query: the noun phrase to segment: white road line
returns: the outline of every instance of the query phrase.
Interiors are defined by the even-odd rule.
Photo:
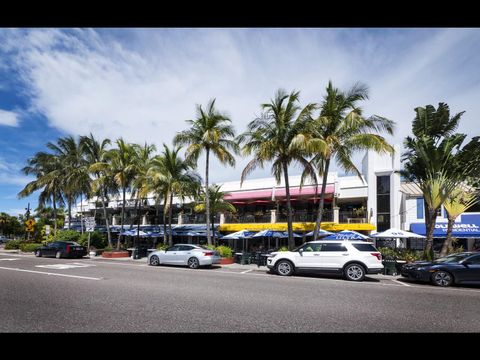
[[[251,268],[250,270],[242,271],[241,274],[249,273],[249,272],[253,271]]]
[[[4,258],[0,259],[0,261],[9,261],[20,260],[17,258]]]
[[[391,279],[391,281],[393,281],[397,283],[401,284],[408,287],[412,287],[412,285],[407,284],[403,282],[401,282],[395,279]]]
[[[0,269],[15,271],[31,273],[39,274],[56,276],[67,277],[83,279],[90,280],[101,280],[104,278],[97,278],[81,276],[73,275],[62,274],[45,272],[29,270],[21,269],[18,268],[0,267]]]

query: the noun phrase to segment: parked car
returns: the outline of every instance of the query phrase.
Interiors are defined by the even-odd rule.
[[[267,259],[267,267],[282,276],[288,276],[293,274],[298,271],[313,271],[326,274],[339,274],[344,276],[347,280],[354,281],[362,281],[366,274],[376,274],[382,272],[384,267],[382,263],[381,253],[376,249],[374,245],[363,241],[335,241],[319,240],[306,243],[292,251],[284,252],[274,252]]]
[[[480,253],[476,252],[464,252],[462,253],[452,254],[442,258],[437,259],[431,262],[419,261],[404,265],[400,273],[404,277],[425,282],[430,282],[438,286],[449,286],[453,284],[480,284]]]
[[[174,265],[183,265],[195,269],[201,266],[210,266],[214,264],[220,263],[220,254],[216,251],[200,246],[189,244],[177,244],[164,250],[154,251],[148,255],[148,264],[154,266],[165,264]]]
[[[6,243],[6,242],[10,240],[11,239],[9,239],[5,236],[1,235],[0,238],[0,244]]]
[[[87,248],[75,242],[69,241],[55,241],[39,248],[35,250],[35,256],[39,257],[46,256],[54,256],[57,258],[67,257],[72,258],[81,258],[87,254]]]

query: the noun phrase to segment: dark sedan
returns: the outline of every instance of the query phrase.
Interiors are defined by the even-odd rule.
[[[446,257],[440,258],[431,262],[415,262],[402,266],[401,275],[407,278],[428,282],[432,282],[434,285],[443,286],[449,286],[453,284],[480,284],[480,252],[464,252],[450,255]]]
[[[53,256],[57,258],[67,257],[72,258],[80,258],[86,255],[87,251],[86,247],[82,246],[76,242],[56,241],[44,246],[43,246],[35,250],[35,256],[39,257],[46,256]]]

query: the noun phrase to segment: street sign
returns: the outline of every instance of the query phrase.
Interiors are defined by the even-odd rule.
[[[50,234],[50,225],[45,225],[45,234],[48,235]]]
[[[29,219],[25,221],[26,226],[29,227],[33,227],[35,224],[35,220],[33,219]]]
[[[86,232],[93,232],[96,224],[95,219],[94,217],[85,217],[85,222]]]

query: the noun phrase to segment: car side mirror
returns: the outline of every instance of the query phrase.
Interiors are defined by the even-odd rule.
[[[467,266],[473,263],[470,262],[472,261],[466,260],[465,260],[461,262],[461,264]]]
[[[304,249],[299,249],[299,253],[302,257],[303,255],[303,253]]]

